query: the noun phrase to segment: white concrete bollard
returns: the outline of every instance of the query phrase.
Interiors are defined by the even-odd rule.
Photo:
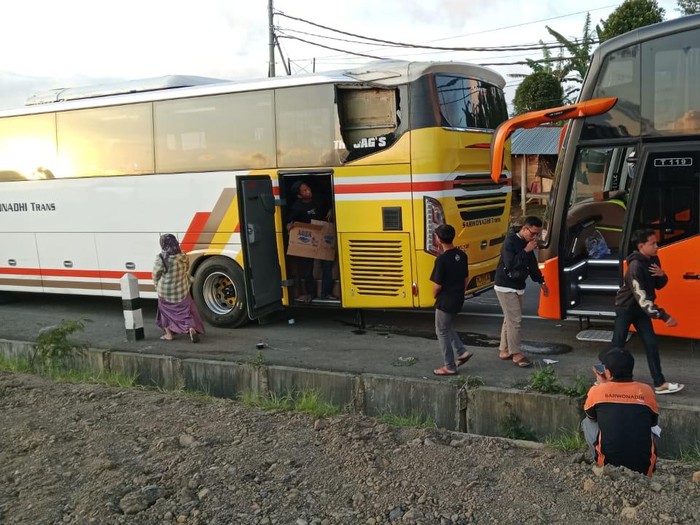
[[[120,280],[121,293],[125,322],[127,341],[132,342],[145,339],[143,318],[138,287],[138,280],[132,273],[125,273]]]

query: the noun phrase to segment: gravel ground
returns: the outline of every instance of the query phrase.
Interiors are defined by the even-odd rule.
[[[251,409],[229,400],[200,399],[180,394],[86,384],[57,383],[35,376],[0,372],[0,523],[13,524],[273,524],[306,525],[403,523],[418,524],[599,524],[618,523],[645,524],[700,523],[700,473],[688,465],[662,460],[653,479],[622,469],[592,467],[581,453],[565,453],[537,445],[431,429],[409,429],[390,426],[371,418],[347,414],[321,419],[299,413]]]

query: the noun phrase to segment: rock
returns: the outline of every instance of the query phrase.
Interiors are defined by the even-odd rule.
[[[621,512],[620,514],[621,518],[626,520],[633,521],[636,519],[637,515],[637,509],[634,507],[624,507]]]
[[[148,508],[154,504],[159,498],[164,497],[167,493],[166,489],[156,486],[148,486],[128,494],[121,498],[119,502],[119,507],[124,514],[135,514]]]
[[[605,470],[604,467],[601,467],[597,465],[593,465],[591,468],[592,472],[598,477],[601,477],[604,473]]]
[[[323,419],[318,419],[314,421],[313,429],[317,431],[321,430],[324,428],[326,428],[327,424]]]
[[[182,434],[179,438],[179,444],[183,447],[189,447],[193,446],[196,441],[194,437],[188,434]]]
[[[660,483],[656,482],[652,482],[649,484],[649,488],[653,491],[658,493],[659,492],[662,490],[662,486]]]
[[[207,499],[208,495],[209,497],[210,492],[208,489],[204,488],[197,493],[197,498],[201,501]]]
[[[594,488],[595,489],[596,485],[595,481],[589,478],[586,478],[583,483],[583,488],[584,492],[589,492],[587,493],[593,492]]]
[[[388,519],[390,523],[399,520],[403,517],[403,511],[400,506],[397,506],[392,509],[389,513]]]
[[[695,483],[700,483],[700,471],[697,471],[693,473],[692,478],[692,482]]]

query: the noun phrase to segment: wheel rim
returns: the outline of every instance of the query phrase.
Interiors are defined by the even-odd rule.
[[[231,278],[223,272],[214,272],[206,277],[203,286],[202,295],[207,308],[217,315],[225,315],[230,313],[237,307],[239,294],[236,286]]]

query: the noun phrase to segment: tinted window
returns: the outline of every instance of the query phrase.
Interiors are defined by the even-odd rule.
[[[156,162],[157,172],[209,171],[213,170],[274,167],[275,162],[274,117],[272,91],[241,93],[167,101],[155,103]]]
[[[340,133],[333,85],[320,85],[276,90],[277,146],[277,159],[279,167],[324,166],[338,165],[345,154],[345,149]]]
[[[57,114],[58,147],[59,167],[55,177],[83,177],[153,173],[153,150],[151,104],[137,104],[135,105],[98,108],[74,111]]]
[[[642,44],[642,77],[643,95],[642,104],[645,127],[643,131],[647,134],[671,134],[696,133],[700,131],[700,29],[662,38],[655,41]]]
[[[494,129],[500,124],[507,119],[507,108],[503,92],[498,88],[489,84],[476,80],[454,75],[438,74],[434,76],[441,119],[441,125],[445,127],[458,128],[469,128]]]
[[[55,120],[54,114],[44,114],[0,119],[0,181],[53,178],[57,174],[56,163]]]
[[[618,101],[612,109],[604,114],[587,118],[582,131],[582,139],[636,136],[640,134],[640,122],[641,118],[640,105],[639,49],[637,45],[610,54],[605,59],[591,98],[617,97]]]

